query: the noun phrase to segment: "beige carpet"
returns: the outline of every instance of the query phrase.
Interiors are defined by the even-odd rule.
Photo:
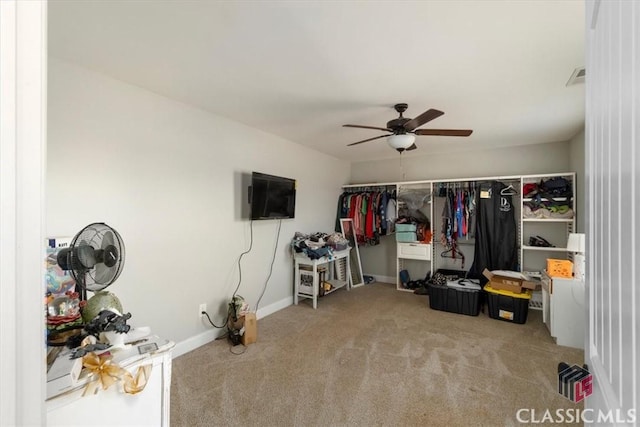
[[[427,297],[397,291],[394,285],[376,283],[348,291],[341,290],[320,299],[317,311],[313,310],[308,299],[258,321],[258,341],[239,356],[231,353],[244,351],[244,346],[231,347],[227,340],[219,340],[174,359],[171,396],[171,426],[419,426],[517,425],[516,412],[521,408],[534,408],[539,418],[546,409],[580,408],[557,393],[557,364],[562,361],[572,364],[583,364],[583,351],[555,345],[543,323],[540,311],[530,310],[527,323],[522,325],[491,319],[485,312],[476,317],[430,310]]]

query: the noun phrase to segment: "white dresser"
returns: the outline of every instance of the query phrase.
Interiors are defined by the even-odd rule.
[[[88,381],[85,370],[76,384],[68,390],[48,398],[45,403],[47,426],[121,426],[125,425],[146,426],[168,426],[170,422],[169,416],[170,402],[171,368],[171,349],[174,345],[171,341],[164,341],[165,345],[157,352],[136,358],[137,346],[122,351],[129,354],[119,354],[118,358],[125,361],[118,365],[134,374],[140,365],[152,365],[150,376],[144,390],[134,395],[123,393],[121,384],[117,383],[106,390],[99,389],[97,394],[82,396]]]
[[[550,277],[543,272],[542,279],[543,313],[543,321],[558,345],[584,349],[587,315],[584,286],[582,281],[575,279]]]

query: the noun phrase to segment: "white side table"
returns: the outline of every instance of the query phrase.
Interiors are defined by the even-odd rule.
[[[327,281],[332,285],[332,289],[324,294],[325,295],[343,287],[350,291],[351,286],[350,253],[350,248],[340,251],[335,251],[331,257],[322,257],[318,259],[311,259],[303,253],[295,253],[294,258],[295,267],[294,274],[294,304],[298,304],[299,298],[309,298],[313,300],[313,308],[316,310],[319,293],[319,286],[318,267],[322,265],[327,265],[329,278]],[[301,286],[301,274],[308,274],[303,270],[299,269],[301,265],[310,266],[311,270],[308,273],[311,277],[312,288]],[[343,258],[345,266],[343,272],[338,272],[335,263]]]

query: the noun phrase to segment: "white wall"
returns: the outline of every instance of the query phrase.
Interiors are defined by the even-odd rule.
[[[542,173],[569,172],[569,146],[568,142],[529,145],[487,150],[472,150],[451,154],[428,154],[422,148],[408,154],[398,155],[396,159],[365,162],[356,162],[351,164],[351,183],[390,182],[437,179],[534,174]]]
[[[246,174],[256,171],[298,179],[296,219],[283,221],[272,275],[260,306],[263,315],[292,303],[292,265],[288,246],[294,232],[333,231],[338,190],[349,178],[349,164],[271,135],[56,59],[51,58],[49,72],[49,110],[46,232],[51,236],[72,236],[90,222],[103,221],[119,231],[126,244],[126,262],[122,275],[109,289],[120,298],[125,310],[132,313],[131,325],[149,325],[154,332],[177,342],[189,339],[194,346],[214,337],[210,327],[198,318],[198,305],[205,302],[215,322],[222,323],[226,308],[239,280],[237,260],[250,244],[250,221],[243,219],[242,212],[246,207]],[[276,241],[278,221],[253,221],[253,248],[242,260],[242,282],[238,292],[254,307],[266,281]]]
[[[570,142],[559,142],[486,150],[473,150],[452,154],[426,154],[419,155],[419,151],[400,156],[395,159],[352,163],[351,168],[351,183],[369,183],[482,177],[571,172],[570,153]],[[393,236],[383,236],[380,245],[360,248],[363,273],[395,279],[396,273],[396,243]],[[465,270],[471,266],[472,260],[466,259]],[[431,218],[432,224],[439,228],[438,220]]]

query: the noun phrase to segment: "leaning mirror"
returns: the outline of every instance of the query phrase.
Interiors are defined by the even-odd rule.
[[[340,218],[341,231],[344,236],[349,242],[350,247],[351,247],[349,256],[350,262],[351,278],[351,286],[355,287],[364,285],[364,281],[357,241],[354,231],[353,220],[349,218]]]

